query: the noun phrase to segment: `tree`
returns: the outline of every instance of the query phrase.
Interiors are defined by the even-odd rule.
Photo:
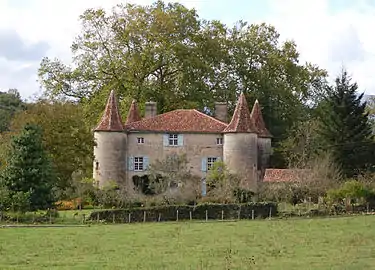
[[[24,109],[25,105],[21,99],[19,92],[15,89],[11,89],[7,91],[9,92],[0,92],[0,133],[7,131],[8,131],[11,120],[13,116],[16,112]]]
[[[373,167],[375,161],[374,142],[371,125],[366,111],[366,102],[363,102],[363,94],[358,94],[358,87],[357,83],[352,83],[347,71],[343,70],[341,74],[336,79],[334,86],[327,86],[329,94],[327,98],[323,101],[320,108],[321,124],[320,133],[325,144],[326,149],[330,149],[337,164],[340,166],[344,176],[349,177],[357,176]]]
[[[110,14],[101,9],[85,11],[81,17],[82,30],[72,46],[74,68],[66,65],[59,60],[43,59],[39,71],[39,78],[47,96],[51,98],[73,98],[85,105],[86,119],[92,126],[100,117],[110,90],[115,89],[119,97],[123,115],[125,115],[133,97],[142,104],[149,100],[157,101],[159,114],[178,108],[196,108],[203,111],[206,107],[213,109],[213,101],[228,101],[232,113],[240,91],[244,91],[249,99],[250,107],[257,97],[263,107],[265,121],[276,140],[284,139],[287,131],[293,126],[294,122],[306,116],[307,103],[315,104],[319,98],[327,75],[325,71],[309,63],[299,64],[299,54],[293,41],[280,42],[278,33],[274,27],[264,24],[257,25],[240,22],[230,29],[219,21],[201,20],[194,9],[189,9],[178,3],[165,3],[159,1],[147,6],[129,4],[117,6]]]
[[[179,155],[177,154],[170,154],[163,160],[158,160],[151,164],[147,170],[147,188],[149,188],[152,194],[159,195],[163,195],[170,198],[167,200],[174,200],[172,199],[188,201],[196,199],[200,189],[199,178],[191,173],[188,164],[186,154]],[[141,186],[145,182],[139,183],[142,189],[145,188]]]
[[[28,105],[26,110],[16,114],[12,122],[11,127],[12,131],[16,133],[20,132],[26,123],[32,123],[40,126],[43,130],[43,143],[45,148],[52,160],[56,174],[57,186],[61,192],[65,193],[64,190],[72,186],[72,173],[79,173],[83,179],[92,175],[92,167],[94,140],[91,130],[86,126],[82,107],[78,104],[66,101],[65,102],[57,101],[52,102],[45,100],[40,100],[35,103]]]
[[[294,127],[290,131],[287,138],[280,143],[280,150],[285,158],[288,168],[297,168],[301,169],[306,167],[311,161],[316,159],[322,152],[322,146],[321,139],[319,135],[319,127],[320,123],[318,119],[313,118],[302,121],[296,122]]]
[[[18,208],[24,209],[26,205],[30,205],[31,210],[44,209],[50,208],[55,199],[54,195],[55,177],[51,161],[44,149],[42,142],[42,130],[38,126],[30,124],[26,124],[19,135],[13,137],[11,147],[11,152],[7,162],[7,166],[2,173],[1,178],[3,182],[9,191],[11,199],[13,197],[18,200],[14,202]]]

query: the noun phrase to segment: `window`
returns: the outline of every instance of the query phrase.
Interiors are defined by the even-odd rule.
[[[142,157],[134,157],[134,171],[143,171],[144,167],[144,158]]]
[[[95,163],[95,170],[99,170],[99,163],[97,160]]]
[[[171,146],[177,146],[178,144],[178,134],[169,134],[169,143],[167,143]]]
[[[138,137],[137,139],[137,143],[140,144],[144,144],[144,138],[142,137]]]
[[[217,159],[216,157],[208,157],[207,160],[207,170],[210,170],[214,163],[215,161],[216,163]]]
[[[217,146],[218,145],[222,145],[223,143],[223,138],[217,138],[216,141]]]

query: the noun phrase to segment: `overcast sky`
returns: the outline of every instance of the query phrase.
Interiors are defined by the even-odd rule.
[[[337,75],[342,65],[346,67],[355,80],[359,83],[360,89],[368,94],[375,94],[375,78],[374,74],[375,62],[375,0],[229,0],[177,0],[187,6],[196,8],[200,17],[208,19],[218,19],[230,25],[241,19],[253,23],[267,22],[275,26],[281,35],[282,39],[295,39],[302,59],[315,63],[329,71],[331,76]],[[58,57],[67,63],[71,60],[70,47],[73,39],[80,31],[78,16],[87,8],[103,7],[109,9],[116,4],[127,1],[114,0],[0,0],[0,90],[6,90],[10,88],[18,88],[23,98],[28,98],[39,92],[39,85],[37,81],[37,70],[43,56]],[[155,1],[141,0],[134,0],[129,2],[144,4],[149,4]]]

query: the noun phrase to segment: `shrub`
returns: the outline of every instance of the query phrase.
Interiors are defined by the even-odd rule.
[[[340,188],[336,189],[332,189],[327,192],[327,198],[328,198],[330,202],[343,202],[344,199],[349,199],[353,200],[357,202],[364,201],[368,202],[374,198],[374,191],[369,188],[363,183],[356,180],[352,180],[345,182]]]
[[[143,208],[107,210],[92,212],[89,219],[94,220],[103,220],[109,222],[125,223],[132,222],[143,222],[145,216],[147,221],[160,221],[173,221],[177,221],[177,210],[178,212],[178,220],[189,220],[191,212],[191,218],[197,220],[202,220],[206,219],[206,212],[208,219],[221,219],[223,214],[223,219],[248,219],[252,217],[252,210],[254,210],[254,217],[260,218],[264,218],[268,217],[271,211],[271,216],[277,216],[277,205],[273,203],[264,202],[266,203],[231,204],[199,204],[195,206],[190,206],[186,205],[180,206],[176,205],[172,205],[156,207]]]
[[[56,202],[55,205],[56,209],[61,211],[62,210],[74,210],[78,209],[83,208],[83,206],[81,198],[77,198],[70,200],[60,201]]]

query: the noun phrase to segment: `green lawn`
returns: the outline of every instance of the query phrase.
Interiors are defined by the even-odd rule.
[[[299,220],[266,220],[231,222],[185,223],[157,223],[110,225],[96,225],[89,227],[51,228],[0,228],[0,269],[179,269],[338,269],[375,269],[375,216],[363,216],[346,218]]]

